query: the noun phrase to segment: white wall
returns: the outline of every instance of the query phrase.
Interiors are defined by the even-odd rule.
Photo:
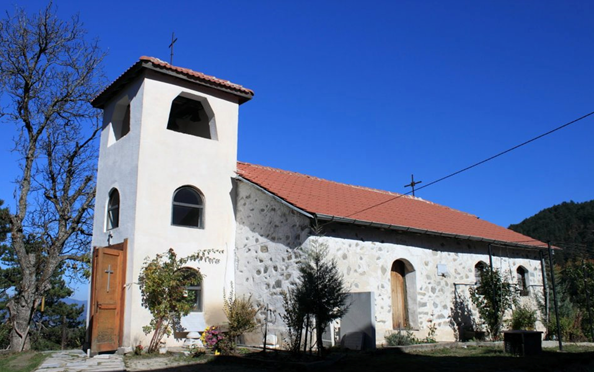
[[[105,229],[105,205],[110,187],[118,187],[121,199],[120,227],[111,231],[113,235],[112,244],[128,238],[128,256],[126,302],[124,329],[124,347],[147,339],[141,328],[150,322],[150,314],[142,307],[137,281],[144,259],[173,248],[179,256],[185,256],[202,249],[224,250],[219,264],[194,264],[204,275],[203,289],[204,319],[207,325],[222,324],[223,288],[234,280],[233,263],[235,240],[234,194],[232,179],[235,175],[237,148],[238,105],[235,97],[151,71],[146,71],[143,80],[139,79],[123,94],[131,95],[131,132],[108,147],[110,124],[106,125],[102,133],[97,194],[97,212],[95,218],[93,244],[105,247],[108,233]],[[217,141],[166,130],[172,100],[182,93],[205,98],[215,114],[217,127]],[[171,226],[171,205],[174,191],[185,184],[199,188],[205,198],[204,229]],[[109,123],[113,102],[105,109],[105,122]]]

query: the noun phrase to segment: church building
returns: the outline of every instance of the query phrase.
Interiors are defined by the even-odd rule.
[[[224,324],[223,293],[250,296],[254,304],[267,305],[271,318],[268,330],[281,342],[287,333],[280,317],[283,311],[281,294],[298,278],[297,266],[306,248],[314,241],[327,247],[329,258],[336,261],[352,296],[351,311],[357,321],[345,322],[332,338],[339,338],[349,330],[362,330],[371,344],[382,344],[386,335],[406,328],[423,338],[434,327],[437,340],[461,339],[464,331],[477,328],[478,316],[468,300],[468,289],[476,284],[479,273],[491,265],[516,283],[520,301],[536,307],[536,298],[542,295],[542,269],[539,251],[544,244],[469,214],[414,197],[374,189],[343,184],[279,169],[237,161],[239,107],[254,97],[254,91],[237,84],[185,68],[176,67],[153,57],[142,57],[93,100],[92,104],[104,112],[99,156],[93,240],[93,264],[89,320],[93,353],[149,343],[141,328],[150,322],[150,313],[142,307],[138,279],[144,261],[173,248],[180,257],[206,249],[222,250],[218,264],[197,263],[186,268],[205,277],[187,290],[195,304],[192,312],[181,320],[185,331],[201,331],[208,326]],[[180,342],[172,337],[167,343]]]

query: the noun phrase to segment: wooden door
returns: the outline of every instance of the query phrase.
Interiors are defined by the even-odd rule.
[[[95,248],[93,256],[93,267],[91,287],[91,319],[90,323],[91,335],[91,352],[95,354],[101,352],[115,350],[121,346],[123,333],[123,316],[125,296],[124,288],[126,267],[126,252],[127,240],[123,243],[107,247]]]
[[[391,271],[391,285],[392,309],[393,329],[400,329],[408,327],[407,321],[406,298],[406,290],[405,267],[404,262],[398,260],[393,263]]]

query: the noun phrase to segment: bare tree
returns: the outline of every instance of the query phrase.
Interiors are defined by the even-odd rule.
[[[51,276],[61,264],[72,268],[71,273],[80,274],[88,261],[89,241],[95,190],[96,140],[99,129],[98,113],[88,103],[99,91],[104,81],[100,64],[104,56],[96,42],[86,42],[86,33],[77,16],[66,22],[57,18],[51,2],[45,9],[29,17],[23,9],[17,7],[13,15],[9,14],[0,22],[0,82],[6,103],[0,110],[2,122],[15,124],[14,150],[19,156],[20,171],[16,180],[15,205],[10,212],[10,241],[22,279],[8,303],[11,324],[10,349],[15,352],[30,349],[29,330],[30,322],[44,294],[49,289]],[[27,245],[27,239],[33,239],[41,244]]]

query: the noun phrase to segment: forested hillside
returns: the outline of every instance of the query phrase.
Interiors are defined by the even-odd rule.
[[[517,224],[513,224],[509,226],[510,229],[544,242],[551,241],[552,244],[563,248],[563,251],[555,256],[557,263],[562,264],[573,259],[590,258],[594,258],[594,200],[581,203],[576,203],[572,201],[563,203],[543,210],[533,216],[528,218]]]

